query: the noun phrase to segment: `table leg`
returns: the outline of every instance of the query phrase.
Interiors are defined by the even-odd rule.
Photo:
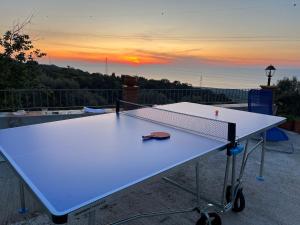
[[[236,155],[233,155],[232,158],[232,171],[231,176],[232,174],[231,181],[231,198],[233,202],[235,198],[235,192],[236,176]]]
[[[20,206],[19,213],[21,214],[25,214],[28,210],[26,208],[25,201],[24,186],[23,182],[20,179],[19,183],[20,193]]]
[[[200,169],[199,160],[196,165],[196,188],[197,204],[200,209],[200,203],[201,199],[200,194],[200,177],[199,179],[200,173]]]
[[[226,167],[225,172],[224,181],[222,194],[221,205],[224,206],[225,206],[226,202],[226,190],[228,181],[229,171],[231,160],[231,156],[229,156],[227,155]]]
[[[88,225],[95,225],[95,210],[91,210],[88,214]]]
[[[259,177],[258,175],[257,180],[262,181],[264,181],[263,173],[264,171],[264,166],[265,154],[266,148],[265,150],[266,136],[266,130],[263,134],[263,140],[262,144],[261,159],[260,168]]]

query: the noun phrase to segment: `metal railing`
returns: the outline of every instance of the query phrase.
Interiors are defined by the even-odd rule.
[[[101,107],[99,106],[108,107],[114,105],[116,101],[121,94],[121,90],[117,89],[19,89],[15,90],[0,90],[0,111],[11,110],[18,110],[22,109],[33,110],[46,108],[51,109],[56,109],[79,108],[85,106]]]
[[[209,88],[194,88],[192,89],[144,89],[140,90],[139,97],[140,103],[147,104],[160,104],[180,102],[186,101],[187,102],[192,102],[206,104],[214,104],[237,103],[246,103],[248,100],[248,89],[231,89]]]
[[[122,89],[13,89],[11,90],[0,90],[0,111],[30,110],[37,110],[45,108],[50,109],[66,109],[81,108],[85,106],[94,107],[114,107],[116,100],[122,96]],[[162,104],[186,101],[207,104],[240,103],[247,103],[248,89],[231,89],[209,88],[192,88],[190,89],[141,89],[139,92],[139,103],[144,104]]]

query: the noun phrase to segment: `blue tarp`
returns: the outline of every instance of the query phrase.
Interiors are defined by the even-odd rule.
[[[83,111],[86,113],[91,113],[102,114],[106,112],[104,109],[97,109],[85,107],[84,106]]]

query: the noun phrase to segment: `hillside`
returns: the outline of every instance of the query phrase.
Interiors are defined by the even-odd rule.
[[[98,73],[91,73],[69,67],[65,68],[52,65],[40,65],[35,62],[20,63],[14,60],[0,57],[0,87],[1,93],[0,109],[7,109],[34,108],[62,108],[77,107],[85,105],[98,107],[98,106],[114,104],[116,98],[120,97],[120,91],[122,87],[121,77],[114,74],[110,75],[105,75]],[[137,76],[138,80],[138,84],[141,90],[139,96],[139,102],[146,104],[161,104],[181,101],[204,102],[208,103],[231,102],[232,100],[226,97],[226,94],[207,89],[197,89],[188,84],[177,81],[172,82],[166,79],[156,80]],[[25,89],[30,89],[30,91],[24,90]]]
[[[106,75],[99,73],[91,73],[70,67],[59,67],[55,65],[41,65],[35,62],[21,63],[11,59],[0,57],[0,89],[34,89],[38,88],[59,89],[117,89],[121,88],[121,81],[120,74],[118,77],[114,74],[110,75]],[[191,85],[177,81],[171,82],[166,79],[157,80],[151,79],[147,79],[143,77],[138,77],[138,84],[141,88],[162,89],[191,88]]]

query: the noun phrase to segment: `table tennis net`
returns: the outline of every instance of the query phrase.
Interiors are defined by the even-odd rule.
[[[199,135],[221,140],[228,140],[229,124],[228,122],[221,121],[207,118],[203,117],[195,116],[177,112],[167,110],[156,107],[151,107],[128,102],[124,101],[119,101],[119,109],[116,110],[125,115],[145,120],[162,125],[170,126],[174,128],[180,129],[189,132],[194,133]]]

